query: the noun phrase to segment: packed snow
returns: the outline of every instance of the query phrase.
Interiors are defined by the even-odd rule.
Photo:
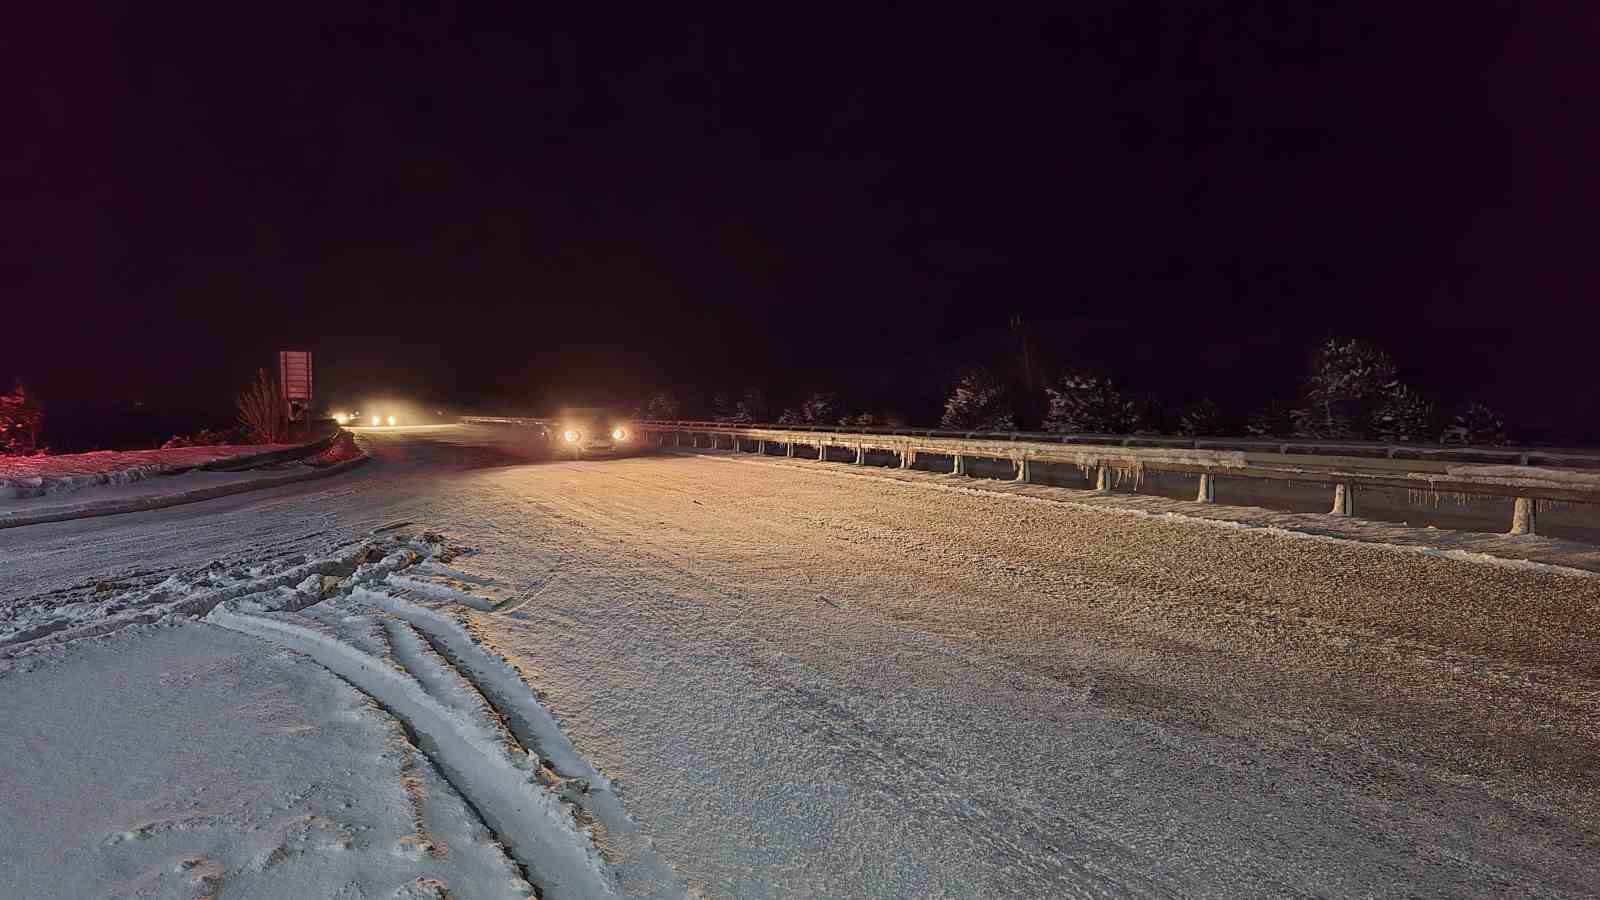
[[[1472,544],[1422,529],[904,472],[749,457],[660,455],[610,461],[546,462],[512,430],[443,428],[360,436],[375,461],[340,477],[160,511],[0,531],[0,842],[0,880],[39,896],[919,896],[1589,896],[1600,879],[1600,667],[1600,579],[1562,542],[1489,535]]]
[[[40,678],[77,687],[56,689],[62,710],[117,701],[116,693],[143,691],[150,685],[117,672],[110,698],[94,687],[130,653],[130,634],[148,635],[155,646],[138,664],[165,683],[170,627],[192,633],[174,664],[212,670],[229,642],[216,639],[206,625],[250,636],[310,660],[280,686],[287,696],[301,696],[306,679],[317,681],[315,695],[336,694],[343,719],[364,700],[381,732],[336,761],[350,791],[402,788],[412,826],[395,838],[396,822],[350,824],[349,803],[336,810],[309,803],[303,815],[286,819],[237,801],[238,786],[223,778],[234,817],[185,810],[114,830],[96,845],[105,849],[197,827],[208,831],[205,841],[175,842],[192,855],[141,861],[129,881],[119,883],[125,854],[82,849],[97,861],[84,876],[112,880],[111,889],[167,895],[241,895],[290,880],[336,896],[363,896],[386,881],[415,896],[591,897],[619,893],[629,896],[686,896],[682,878],[655,855],[612,793],[609,781],[582,759],[511,663],[484,648],[450,608],[492,608],[494,581],[441,562],[452,557],[437,535],[402,528],[335,550],[322,558],[168,577],[151,588],[98,584],[92,595],[58,594],[37,606],[22,605],[0,631],[0,674],[9,675],[12,720],[37,728],[26,699]],[[178,692],[161,700],[170,708],[145,725],[181,734],[220,730],[215,723],[197,727],[192,717],[219,715]],[[263,846],[256,832],[286,828],[321,850],[379,858],[356,861],[305,859],[305,847]],[[146,817],[147,798],[131,797],[125,810],[98,809],[99,822]],[[293,727],[295,734],[331,729],[321,699],[314,708],[290,713],[325,720]],[[294,770],[297,742],[288,755],[251,763],[274,772]],[[42,886],[32,896],[78,896],[82,884],[68,881],[59,895]],[[113,778],[86,759],[74,778]],[[357,864],[375,868],[379,880],[349,880]],[[30,840],[74,842],[48,827]],[[20,789],[14,800],[39,803],[39,793]],[[397,866],[381,865],[385,853],[409,860]],[[290,658],[250,647],[248,657]],[[471,854],[449,864],[452,844]],[[432,798],[445,796],[442,812],[430,815]],[[6,767],[7,775],[25,779],[26,769]],[[204,780],[184,787],[203,793],[210,787]],[[282,865],[291,854],[305,871]],[[210,748],[200,744],[188,752],[205,756]],[[232,729],[228,742],[250,740]],[[411,600],[421,584],[434,588]]]

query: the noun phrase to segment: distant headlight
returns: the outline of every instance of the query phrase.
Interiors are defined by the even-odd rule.
[[[375,415],[371,417],[371,424],[374,426],[378,426],[381,424],[381,420],[380,416]]]
[[[337,424],[344,425],[348,423],[351,417],[343,413],[335,413],[333,417]]]
[[[626,439],[626,431],[620,427],[615,429],[611,433],[611,435],[614,440],[620,441]]]
[[[568,442],[576,442],[580,436],[579,432],[572,430],[568,430],[564,432],[563,438]]]
[[[395,416],[390,415],[387,419],[387,423],[389,426],[393,426],[396,424],[396,420]]]

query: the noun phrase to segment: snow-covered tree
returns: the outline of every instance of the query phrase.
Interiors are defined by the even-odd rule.
[[[819,392],[812,394],[797,406],[786,409],[779,418],[779,424],[803,426],[832,425],[839,419],[837,396],[830,392]]]
[[[974,367],[961,375],[945,405],[940,428],[959,430],[988,431],[1013,431],[1016,427],[1012,398],[1005,382],[986,369]]]
[[[1445,438],[1458,440],[1468,444],[1494,446],[1507,444],[1511,442],[1503,416],[1496,410],[1480,402],[1475,401],[1468,404],[1465,409],[1454,417],[1452,427],[1446,431]]]
[[[1147,393],[1132,399],[1134,414],[1132,434],[1156,435],[1167,433],[1170,416],[1166,406],[1158,395],[1151,393]]]
[[[1295,425],[1292,410],[1275,400],[1267,408],[1251,415],[1245,429],[1250,436],[1261,438],[1286,438],[1294,435]]]
[[[1382,401],[1373,414],[1370,424],[1372,435],[1380,440],[1400,442],[1425,441],[1436,435],[1433,405],[1407,386],[1396,381],[1386,386]]]
[[[713,405],[713,417],[716,421],[734,424],[749,424],[768,421],[768,407],[765,392],[759,388],[749,387],[736,397],[725,393],[716,395]]]
[[[669,421],[678,419],[681,409],[678,399],[672,393],[662,392],[651,397],[644,412],[646,419]]]
[[[765,392],[759,388],[747,388],[735,404],[734,411],[734,421],[741,424],[761,423],[770,421],[768,404]]]
[[[1222,433],[1221,411],[1210,398],[1203,398],[1184,409],[1179,420],[1179,433],[1188,436],[1213,436]]]
[[[1389,401],[1399,387],[1396,364],[1385,351],[1363,341],[1346,338],[1330,338],[1319,347],[1312,360],[1311,371],[1306,383],[1305,405],[1292,412],[1295,435],[1300,437],[1344,439],[1368,436],[1373,433],[1379,408]]]
[[[36,398],[23,385],[19,384],[8,394],[0,394],[0,455],[18,455],[35,453],[42,449],[40,441],[43,428],[43,412]]]
[[[1049,405],[1043,426],[1046,431],[1126,434],[1137,430],[1142,422],[1138,404],[1124,397],[1110,379],[1081,373],[1067,373],[1058,378],[1055,383],[1046,387]]]

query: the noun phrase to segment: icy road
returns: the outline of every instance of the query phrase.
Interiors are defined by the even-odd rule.
[[[716,897],[1597,896],[1600,882],[1600,578],[1543,567],[1502,565],[968,490],[947,477],[863,475],[841,465],[688,455],[582,462],[541,462],[509,431],[443,426],[361,434],[375,461],[347,476],[154,512],[0,531],[0,896],[327,897],[711,896]]]

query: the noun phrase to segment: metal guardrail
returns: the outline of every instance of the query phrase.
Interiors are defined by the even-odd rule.
[[[741,442],[755,442],[755,451],[765,453],[767,442],[782,445],[793,458],[796,446],[815,448],[815,459],[825,461],[832,446],[852,449],[856,465],[864,465],[869,449],[896,453],[902,468],[909,468],[919,456],[950,457],[952,474],[964,474],[968,458],[1004,459],[1015,464],[1016,480],[1028,482],[1034,464],[1063,464],[1096,471],[1096,491],[1109,493],[1113,473],[1140,477],[1148,471],[1199,475],[1198,502],[1214,502],[1214,478],[1220,476],[1321,483],[1334,485],[1333,515],[1354,515],[1356,491],[1362,487],[1401,488],[1418,492],[1514,497],[1512,534],[1534,534],[1538,501],[1600,503],[1600,454],[1550,449],[1510,449],[1378,444],[1367,442],[1323,442],[1172,438],[1153,436],[961,432],[935,430],[741,425],[722,422],[637,420],[627,425],[656,446],[682,446],[686,437],[697,448],[704,436],[710,449],[741,449]],[[479,417],[462,421],[539,422]]]
[[[457,420],[464,423],[485,424],[509,424],[523,426],[545,426],[552,424],[552,420],[535,418],[513,417],[465,416],[460,416]]]

